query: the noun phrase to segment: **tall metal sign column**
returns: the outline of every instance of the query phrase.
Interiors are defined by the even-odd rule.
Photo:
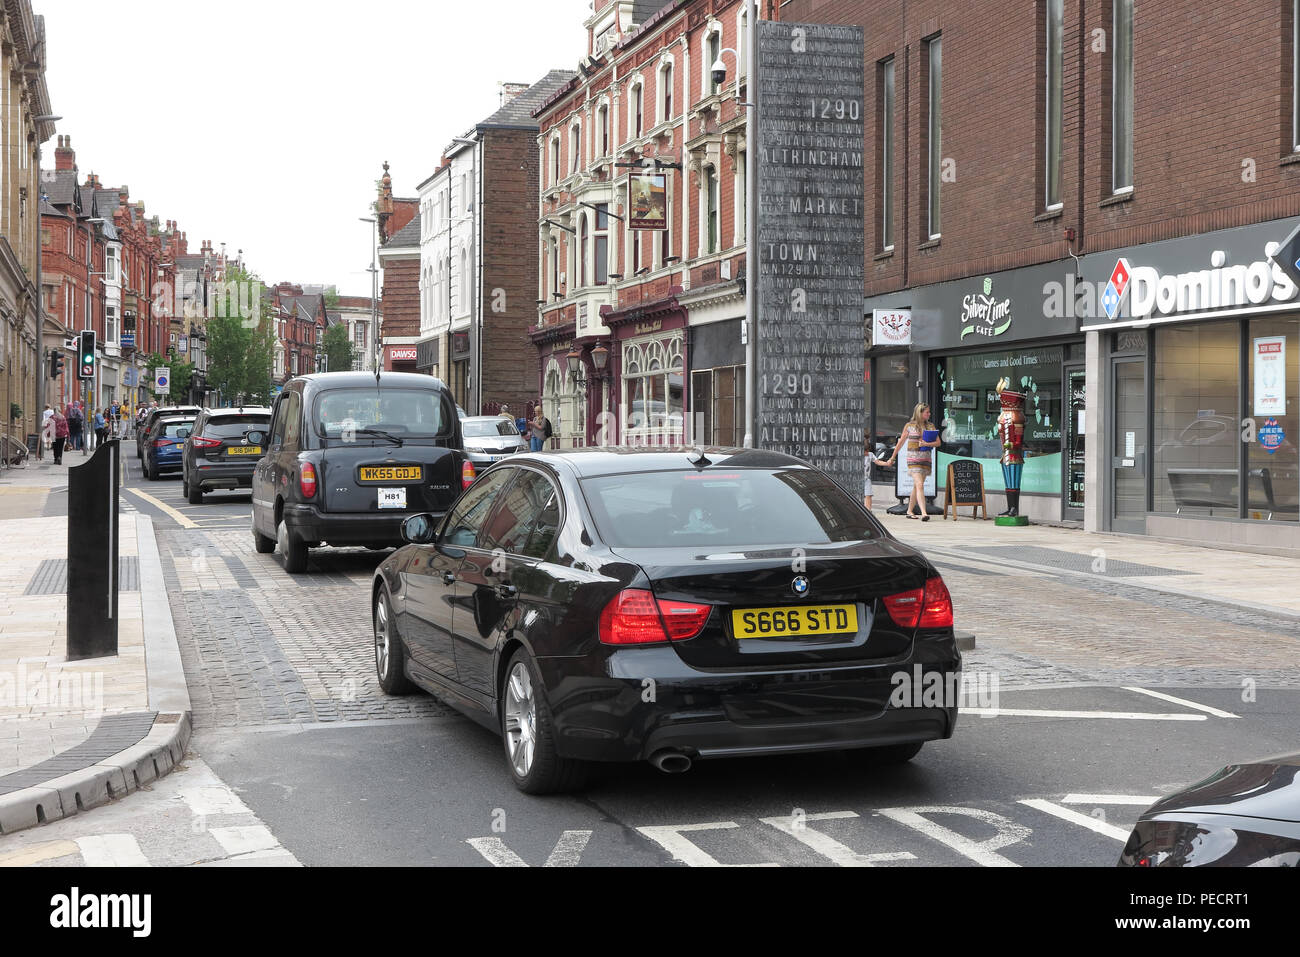
[[[853,495],[860,496],[864,481],[862,439],[865,419],[863,313],[864,201],[863,31],[858,27],[759,21],[758,70],[758,241],[757,446],[798,456],[825,471]]]
[[[86,463],[69,469],[69,489],[66,646],[68,661],[118,654],[119,539],[118,532],[118,503],[120,473],[120,439],[113,437],[98,448]]]

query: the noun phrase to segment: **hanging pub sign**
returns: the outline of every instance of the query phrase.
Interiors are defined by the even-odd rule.
[[[661,173],[655,174],[631,174],[628,180],[628,193],[629,227],[633,229],[667,230],[666,175]]]

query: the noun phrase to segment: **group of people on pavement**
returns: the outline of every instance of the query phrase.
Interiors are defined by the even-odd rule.
[[[132,419],[129,405],[117,402],[99,409],[87,410],[80,400],[54,407],[47,405],[43,413],[42,436],[45,447],[52,451],[54,464],[62,464],[63,451],[85,451],[97,447],[112,436],[126,437]],[[88,439],[93,430],[93,445]],[[142,407],[141,414],[148,411]]]
[[[541,398],[534,404],[530,402],[529,406],[532,410],[531,416],[521,416],[514,418],[514,422],[521,435],[529,441],[530,451],[541,451],[545,448],[545,444],[553,435],[552,425],[544,415]],[[500,415],[506,418],[512,418],[509,411],[508,406],[502,405]]]

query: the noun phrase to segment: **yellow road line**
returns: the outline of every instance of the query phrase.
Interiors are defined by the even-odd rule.
[[[184,528],[195,528],[199,526],[175,508],[148,494],[133,487],[126,487],[122,489],[154,505],[163,511]]]
[[[37,844],[27,848],[0,855],[0,866],[28,866],[56,858],[80,853],[79,847],[75,842],[68,840],[59,840]]]

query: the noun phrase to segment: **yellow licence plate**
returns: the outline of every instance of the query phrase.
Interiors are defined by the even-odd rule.
[[[230,447],[226,450],[229,455],[262,455],[262,448],[259,446],[250,446],[248,447]]]
[[[423,480],[422,466],[361,466],[360,471],[360,478],[361,482],[396,481],[418,482]]]
[[[738,609],[731,611],[733,635],[738,638],[811,637],[829,635],[855,634],[858,630],[857,606],[852,604],[821,606],[796,606]]]

